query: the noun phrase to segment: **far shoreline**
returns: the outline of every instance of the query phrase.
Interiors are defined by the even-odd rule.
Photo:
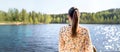
[[[5,22],[0,22],[0,25],[29,25],[31,24],[20,22],[7,22],[9,23]],[[105,25],[110,24],[114,24],[116,23],[79,23],[82,24],[105,24],[103,25],[107,24]],[[37,23],[40,24],[68,24],[66,23]],[[37,24],[32,24],[35,25]],[[117,25],[118,24],[116,24],[116,25]]]
[[[0,22],[0,25],[29,25],[31,23],[27,23],[19,22]],[[37,23],[40,24],[47,24],[45,23]]]
[[[23,24],[23,22],[0,22],[0,25],[19,25]]]

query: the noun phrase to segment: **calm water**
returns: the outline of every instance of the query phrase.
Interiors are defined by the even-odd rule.
[[[12,25],[1,25],[0,28],[0,52],[58,52],[58,43],[59,31],[60,27],[61,27],[67,24],[41,24],[39,25],[18,25],[20,26]],[[89,29],[91,36],[92,41],[95,46],[96,47],[98,52],[102,52],[111,51],[111,52],[120,51],[120,25],[110,25],[94,24],[81,24],[81,26],[87,27]]]

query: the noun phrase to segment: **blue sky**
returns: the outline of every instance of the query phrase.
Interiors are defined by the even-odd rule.
[[[105,10],[113,8],[120,8],[120,0],[0,0],[0,10],[7,11],[8,11],[9,8],[17,8],[19,11],[23,8],[27,10],[28,12],[34,10],[34,11],[44,13],[51,14],[55,13],[53,14],[66,13],[67,13],[70,7],[74,6],[78,8],[80,12],[95,12],[103,10]]]

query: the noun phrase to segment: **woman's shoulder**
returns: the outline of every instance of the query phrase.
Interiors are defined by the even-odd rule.
[[[60,28],[60,32],[65,32],[65,29],[66,31],[69,26],[63,26]]]
[[[88,28],[81,26],[79,26],[79,29],[88,31]]]
[[[81,26],[79,26],[79,30],[82,31],[80,33],[84,34],[82,35],[87,35],[89,32],[88,28]]]

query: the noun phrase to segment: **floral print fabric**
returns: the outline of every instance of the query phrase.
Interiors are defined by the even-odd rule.
[[[89,33],[87,29],[82,27],[79,27],[77,31],[77,36],[73,38],[72,36],[71,38],[72,31],[71,33],[71,28],[73,27],[70,26],[65,26],[61,28],[60,31],[59,36],[60,34],[59,39],[59,52],[93,52],[93,49],[91,40],[89,36]]]

